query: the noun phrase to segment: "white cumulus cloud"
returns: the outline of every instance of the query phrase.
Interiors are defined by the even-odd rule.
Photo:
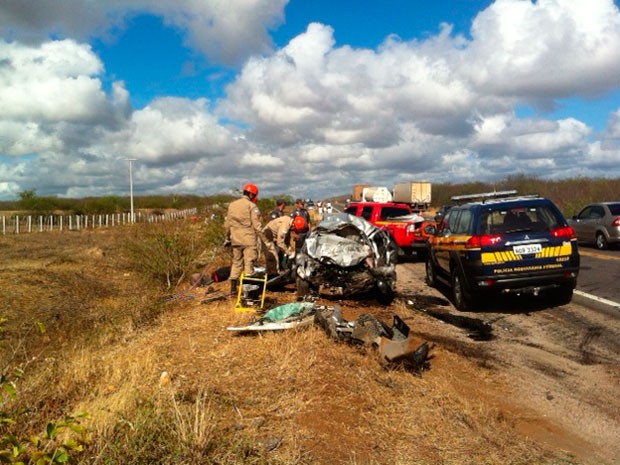
[[[264,193],[289,193],[306,197],[307,189],[322,194],[343,193],[358,181],[389,185],[397,181],[420,179],[441,182],[464,180],[489,180],[515,173],[556,177],[580,175],[605,176],[619,165],[620,109],[610,115],[607,130],[597,134],[578,114],[552,117],[548,114],[565,99],[601,99],[620,89],[620,13],[613,0],[496,0],[474,18],[469,36],[456,35],[449,24],[440,25],[436,34],[408,41],[390,35],[375,49],[336,44],[334,27],[314,22],[280,49],[273,49],[269,29],[283,22],[286,0],[97,0],[4,0],[0,5],[0,160],[11,159],[0,166],[0,197],[35,185],[41,194],[93,195],[117,192],[126,182],[126,158],[135,158],[136,187],[146,192],[180,192],[214,193],[237,188],[251,178]],[[88,41],[95,37],[110,41],[132,15],[153,14],[180,32],[185,44],[214,62],[240,68],[216,102],[200,95],[193,98],[158,96],[135,110],[121,76],[112,78]]]

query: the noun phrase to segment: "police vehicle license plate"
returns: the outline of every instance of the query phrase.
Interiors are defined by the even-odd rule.
[[[533,254],[541,252],[542,248],[541,244],[528,244],[526,245],[517,245],[513,247],[513,252],[518,255]]]

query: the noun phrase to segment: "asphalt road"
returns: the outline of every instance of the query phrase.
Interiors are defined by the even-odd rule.
[[[589,298],[592,296],[599,299],[602,304],[606,304],[606,301],[616,303],[619,311],[620,309],[620,249],[602,251],[586,246],[580,246],[581,264],[577,287],[576,295],[578,299],[597,300]],[[584,304],[588,305],[588,301],[583,301]]]

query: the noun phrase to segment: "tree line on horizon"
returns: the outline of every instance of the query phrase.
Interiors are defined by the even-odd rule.
[[[536,194],[548,198],[554,202],[566,217],[571,217],[576,214],[587,204],[595,202],[612,201],[620,201],[620,178],[598,178],[582,177],[557,180],[550,180],[524,175],[516,175],[507,177],[497,182],[485,182],[433,184],[432,188],[433,204],[437,206],[452,204],[451,197],[461,195],[516,190],[518,195],[532,195]]]
[[[620,201],[620,178],[611,179],[582,177],[557,180],[550,180],[524,175],[514,175],[495,182],[432,183],[432,205],[436,207],[451,204],[451,196],[516,190],[519,195],[537,194],[551,199],[567,217],[574,215],[587,203],[602,201]],[[43,215],[59,212],[78,215],[123,213],[130,211],[130,198],[126,196],[109,196],[78,198],[61,198],[54,196],[37,196],[35,188],[18,193],[19,199],[12,201],[0,201],[0,210]],[[204,196],[189,194],[174,194],[170,195],[146,195],[133,197],[135,210],[149,210],[155,212],[159,210],[174,209],[178,210],[196,208],[200,211],[210,206],[229,202],[236,197],[235,194],[220,194]],[[274,207],[276,198],[284,198],[288,204],[293,204],[293,198],[289,195],[279,195],[270,197],[259,198],[258,207],[264,212]],[[348,198],[347,194],[336,194],[332,198]]]

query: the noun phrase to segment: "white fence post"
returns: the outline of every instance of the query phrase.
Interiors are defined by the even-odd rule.
[[[38,226],[39,232],[49,231],[53,231],[55,223],[60,231],[77,229],[78,231],[82,229],[88,229],[90,221],[91,229],[106,227],[113,227],[128,224],[132,224],[131,217],[128,213],[123,213],[91,215],[89,220],[89,215],[75,215],[75,223],[72,215],[69,215],[66,222],[64,215],[44,215],[38,215]],[[136,212],[134,222],[158,223],[170,220],[175,220],[184,218],[188,216],[197,214],[197,209],[194,208],[181,211],[170,212],[158,214],[144,214],[141,212]],[[2,229],[1,234],[6,235],[8,229],[10,232],[10,222],[14,217],[14,233],[19,235],[22,231],[21,220],[19,214],[8,218],[9,224],[7,228],[7,217],[2,215],[1,219]],[[35,228],[35,222],[32,215],[25,216],[25,231],[31,233]]]

